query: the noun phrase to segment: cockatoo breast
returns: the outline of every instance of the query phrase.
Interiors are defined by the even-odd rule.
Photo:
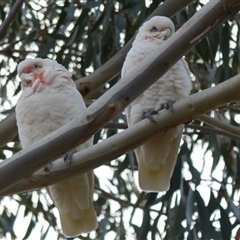
[[[47,84],[39,82],[37,83],[38,85],[37,91],[30,87],[25,88],[18,102],[16,109],[18,113],[18,118],[19,134],[22,146],[25,147],[29,145],[50,133],[65,124],[72,119],[80,114],[85,114],[86,109],[81,96],[75,87],[67,83],[64,77],[57,76],[57,79],[53,79],[52,83],[58,86],[53,87]]]
[[[135,99],[131,105],[139,103],[144,107],[144,112],[152,110],[159,110],[162,104],[170,100],[173,101],[177,101],[183,98],[188,96],[191,90],[191,80],[190,80],[188,67],[183,59],[179,61],[155,83],[145,90],[145,92]],[[123,67],[122,71],[122,75],[124,76],[129,73],[131,69],[132,69],[142,61],[145,59],[158,48],[160,48],[164,40],[156,39],[156,41],[144,41],[138,42],[134,44],[125,61]]]

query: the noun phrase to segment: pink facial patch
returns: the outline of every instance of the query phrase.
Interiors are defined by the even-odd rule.
[[[37,75],[35,79],[38,79],[40,82],[45,83],[44,78],[44,71],[41,71],[43,72],[39,72],[41,73]]]
[[[167,27],[163,27],[159,29],[159,32],[161,32],[165,30],[166,28]]]
[[[26,82],[28,87],[32,87],[32,84],[33,86],[34,81],[27,80]]]
[[[28,66],[25,68],[24,68],[23,72],[25,73],[29,73],[33,71],[33,69],[31,65],[29,66]]]
[[[37,81],[43,83],[45,83],[44,78],[44,71],[40,72],[37,76],[36,74],[36,78],[35,76],[34,79],[27,84],[29,85],[27,86],[32,87],[36,80]]]

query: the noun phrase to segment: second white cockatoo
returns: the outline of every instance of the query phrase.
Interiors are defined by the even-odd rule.
[[[141,189],[147,192],[152,192],[167,191],[170,186],[170,180],[175,166],[183,129],[183,125],[181,125],[171,129],[152,138],[147,140],[146,142],[135,150],[136,157],[138,162],[139,180],[139,185]],[[190,73],[187,64],[184,59],[181,59],[166,73],[126,108],[126,115],[129,128],[147,116],[153,120],[152,113],[156,113],[163,108],[167,108],[173,109],[171,104],[189,95],[191,90],[191,84]],[[122,78],[128,74],[143,60],[150,54],[160,48],[161,46],[175,31],[173,23],[169,18],[161,16],[155,16],[143,24],[135,38],[131,48],[126,57],[122,70]]]
[[[35,59],[27,59],[20,63],[18,67],[18,74],[22,82],[22,93],[16,107],[16,115],[19,134],[22,147],[25,148],[40,139],[64,125],[77,116],[81,116],[86,114],[86,107],[80,93],[78,92],[69,72],[64,67],[53,60],[37,58]],[[79,236],[82,233],[86,233],[96,229],[98,224],[93,204],[94,179],[93,170],[86,173],[79,174],[67,179],[61,181],[47,188],[47,190],[53,202],[59,211],[63,234],[67,237]],[[78,147],[77,151],[87,148],[93,144],[92,139],[90,139]]]

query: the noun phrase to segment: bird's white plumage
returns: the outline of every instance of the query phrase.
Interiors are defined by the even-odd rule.
[[[62,126],[77,116],[86,114],[86,107],[81,95],[77,90],[69,72],[63,66],[52,60],[36,58],[37,59],[27,59],[20,63],[18,67],[18,74],[22,81],[22,93],[17,104],[16,109],[17,122],[20,140],[23,148],[28,146]],[[66,237],[75,236],[94,230],[97,226],[97,220],[93,205],[93,197],[94,179],[93,172],[91,171],[86,173],[77,175],[73,177],[60,182],[47,188],[48,192],[59,211],[63,233]],[[92,145],[92,138],[77,148],[78,151],[86,148]]]
[[[174,169],[181,137],[183,128],[183,125],[180,125],[151,139],[148,139],[145,143],[135,150],[136,157],[139,165],[139,184],[141,189],[148,192],[168,191],[170,184],[170,179]],[[191,90],[191,82],[189,70],[187,64],[184,59],[181,59],[166,73],[155,83],[129,105],[126,109],[126,114],[129,127],[135,124],[144,118],[144,113],[149,112],[153,110],[158,111],[162,108],[162,104],[169,102],[174,102],[188,96]],[[126,57],[122,70],[122,77],[128,74],[136,66],[150,54],[160,47],[162,43],[168,39],[174,32],[174,26],[171,20],[168,18],[160,16],[155,16],[143,24],[138,33],[129,52]]]

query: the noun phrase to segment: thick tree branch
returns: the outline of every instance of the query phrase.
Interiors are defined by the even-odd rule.
[[[127,53],[131,47],[134,36],[121,50],[108,61],[100,67],[93,73],[75,82],[77,87],[82,94],[86,101],[88,101],[88,97],[91,95],[90,99],[94,96],[95,99],[101,96],[103,92],[96,92],[96,90],[105,83],[109,81],[119,74]],[[196,0],[177,1],[171,0],[167,0],[157,8],[149,17],[149,18],[156,15],[162,15],[166,16],[171,17],[184,8]],[[6,137],[8,136],[12,136],[13,130],[16,130],[16,134],[17,136],[16,122],[10,121],[6,127],[6,123],[3,127],[0,121],[0,146],[2,146],[6,144],[14,138]],[[11,119],[15,118],[15,113],[12,113],[10,116]],[[1,131],[3,129],[4,127],[4,131]]]
[[[16,0],[16,3],[15,1],[14,5],[10,11],[7,17],[3,22],[0,28],[0,41],[2,41],[5,37],[7,34],[9,28],[14,19],[16,18],[19,12],[22,8],[22,3],[23,5],[24,0]]]
[[[98,89],[105,83],[109,81],[119,74],[121,70],[124,61],[127,53],[131,49],[132,43],[135,38],[135,36],[130,39],[127,44],[119,51],[109,60],[91,74],[76,81],[77,88],[85,99],[91,98],[91,94]],[[148,18],[149,19],[154,16],[159,15],[166,16],[170,18],[190,4],[196,0],[187,0],[183,1],[167,0],[156,9]]]
[[[112,119],[119,113],[131,102],[168,70],[172,66],[190,49],[200,40],[199,36],[203,37],[203,32],[210,28],[214,29],[225,20],[238,12],[240,8],[240,3],[235,0],[223,1],[211,1],[200,10],[178,31],[155,52],[148,57],[130,74],[123,78],[89,107],[87,116],[80,116],[74,119],[56,131],[48,135],[41,140],[34,143],[0,164],[0,190],[1,192],[17,183],[19,181],[30,176],[39,169],[85,141]],[[221,104],[232,101],[239,100],[239,87],[235,87],[231,96],[223,96],[225,92],[221,90]],[[179,117],[179,123],[190,120],[193,116],[184,110]],[[212,109],[216,107],[210,99],[207,103],[203,98],[202,103],[208,104]],[[202,114],[207,110],[202,106],[198,106],[198,114]],[[187,105],[191,113],[194,109],[190,101]],[[89,165],[97,167],[90,160],[87,164],[86,169],[90,169]],[[23,165],[26,171],[18,171]],[[208,93],[211,94],[211,89],[207,89]],[[131,149],[124,148],[124,152]],[[168,126],[172,126],[170,120]],[[200,95],[194,94],[195,98]],[[211,99],[211,95],[207,98]],[[133,136],[138,138],[141,136]],[[226,87],[226,89],[232,86]],[[115,155],[110,157],[116,157]]]
[[[7,143],[14,139],[18,134],[18,132],[16,124],[16,117],[15,113],[13,114],[11,114],[6,118],[2,121],[1,120],[0,129],[0,147],[5,145]]]
[[[140,145],[149,138],[180,124],[196,118],[200,115],[213,109],[223,104],[240,100],[240,74],[212,88],[210,88],[192,95],[185,99],[175,103],[174,106],[174,114],[166,110],[162,110],[158,115],[154,116],[157,124],[154,124],[146,118],[134,126],[123,131],[87,149],[85,149],[73,155],[72,167],[68,168],[66,163],[61,159],[53,163],[52,173],[50,174],[44,173],[44,171],[40,170],[32,176],[21,181],[11,188],[1,193],[2,196],[20,192],[27,191],[47,186],[55,183],[61,180],[72,176],[98,167],[132,150]],[[41,151],[48,151],[46,143],[45,148],[41,148]],[[45,142],[47,140],[42,138],[41,142]],[[7,180],[11,179],[10,175]],[[19,159],[15,161],[22,161]]]

